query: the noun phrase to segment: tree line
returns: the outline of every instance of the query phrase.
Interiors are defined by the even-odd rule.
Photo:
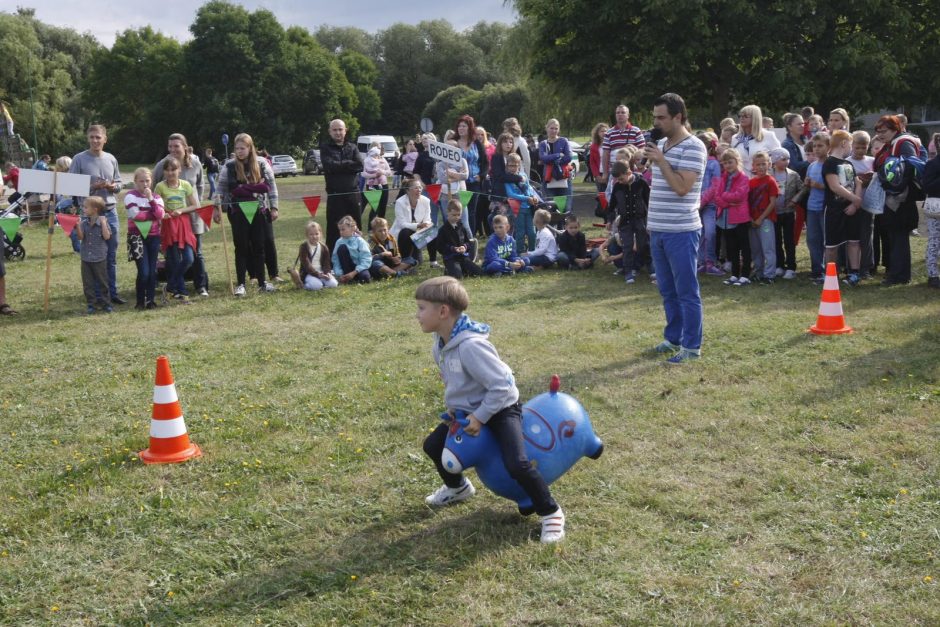
[[[398,23],[372,34],[354,27],[285,28],[268,9],[251,10],[220,0],[210,0],[198,10],[185,44],[146,27],[122,31],[109,49],[89,35],[41,23],[30,9],[0,14],[0,99],[9,102],[20,132],[31,142],[34,116],[40,151],[58,155],[83,148],[83,128],[95,121],[110,128],[110,146],[124,162],[148,162],[161,157],[169,131],[184,132],[193,146],[221,148],[220,135],[247,131],[268,151],[298,154],[325,137],[329,119],[343,117],[353,137],[360,132],[413,135],[422,117],[431,117],[438,131],[450,127],[458,114],[468,113],[492,131],[507,117],[519,117],[525,129],[538,132],[550,116],[560,119],[565,130],[585,133],[597,121],[610,119],[615,104],[625,101],[642,124],[652,99],[666,90],[681,93],[690,104],[693,125],[711,126],[744,104],[756,103],[773,116],[809,104],[822,111],[841,105],[854,114],[879,108],[931,104],[940,86],[940,15],[928,0],[824,4],[811,0],[769,0],[760,4],[741,0],[639,0],[628,5],[615,0],[513,0],[520,17],[513,26],[482,21],[460,33],[444,20],[427,20],[415,25]]]

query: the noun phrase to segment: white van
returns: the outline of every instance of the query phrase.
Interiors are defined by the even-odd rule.
[[[364,159],[367,155],[370,147],[373,143],[377,142],[381,145],[382,155],[386,160],[390,166],[394,167],[395,156],[401,152],[394,137],[386,135],[362,135],[357,138],[357,147]]]

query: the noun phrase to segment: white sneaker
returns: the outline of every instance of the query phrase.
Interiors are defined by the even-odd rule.
[[[738,281],[738,277],[737,277],[733,275],[723,281],[724,286],[725,285],[736,285]]]
[[[245,286],[244,284],[240,284],[235,288],[234,295],[237,296],[245,296],[246,292]]]
[[[734,285],[739,287],[744,286],[751,284],[751,280],[747,277],[740,277],[737,282]]]
[[[204,287],[199,289],[199,295],[202,297],[207,297],[210,295],[209,294],[208,290]]]
[[[424,499],[427,505],[439,507],[452,505],[470,498],[474,495],[476,491],[471,482],[465,478],[462,486],[458,488],[453,488],[443,485]]]
[[[260,291],[269,292],[267,293],[275,292],[277,289],[275,285],[271,283],[266,281],[259,289]]]
[[[431,261],[429,265],[432,268],[439,268],[441,267],[439,262],[435,261]]]
[[[787,280],[791,280],[795,278],[796,278],[796,272],[793,270],[788,269],[783,275],[783,279]]]
[[[559,542],[564,538],[565,532],[564,528],[565,524],[565,516],[560,506],[557,511],[552,514],[541,517],[541,542],[546,544]]]

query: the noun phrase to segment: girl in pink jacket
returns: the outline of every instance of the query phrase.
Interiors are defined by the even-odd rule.
[[[703,194],[701,202],[703,206],[713,202],[716,206],[716,226],[721,230],[722,238],[726,243],[727,256],[731,263],[731,276],[723,282],[727,285],[744,286],[750,283],[751,254],[749,240],[749,231],[750,219],[748,201],[749,179],[742,169],[741,157],[737,150],[729,148],[722,155],[720,161],[722,168],[722,175],[713,179],[710,188]]]

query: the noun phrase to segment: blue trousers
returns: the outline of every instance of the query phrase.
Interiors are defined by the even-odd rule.
[[[143,239],[143,256],[135,262],[137,267],[136,292],[136,303],[140,305],[155,301],[155,291],[157,279],[157,262],[160,249],[160,235],[155,236],[149,236]]]
[[[656,270],[657,284],[663,300],[666,322],[664,330],[664,339],[683,348],[697,350],[701,348],[703,329],[703,311],[697,276],[697,257],[701,231],[691,231],[675,233],[653,231],[651,235],[652,256]]]
[[[106,264],[108,280],[108,288],[112,301],[118,294],[116,280],[116,254],[119,242],[119,225],[117,211],[113,206],[103,214],[111,231],[111,237],[106,241],[107,247]],[[96,283],[94,290],[96,300],[101,301],[100,290]]]
[[[186,295],[185,274],[193,264],[194,258],[194,252],[192,247],[187,244],[183,249],[179,248],[175,243],[167,248],[164,254],[167,264],[168,277],[167,284],[168,291],[178,294]]]
[[[821,277],[824,273],[823,261],[824,257],[825,225],[824,211],[814,211],[806,210],[806,242],[809,250],[811,262],[811,274],[815,277]]]

